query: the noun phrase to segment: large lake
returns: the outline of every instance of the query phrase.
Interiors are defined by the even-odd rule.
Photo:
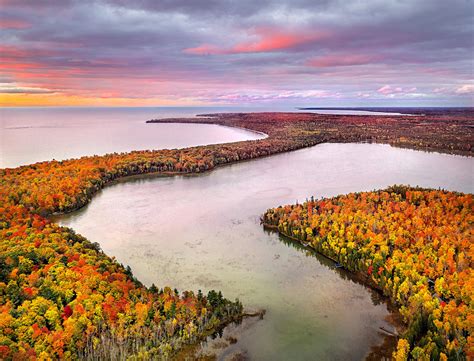
[[[105,252],[132,268],[135,275],[146,284],[167,285],[183,290],[221,290],[230,299],[238,297],[248,308],[264,308],[268,312],[263,320],[245,323],[231,331],[238,335],[238,342],[229,348],[219,349],[223,356],[237,350],[244,353],[252,360],[360,360],[369,353],[372,346],[379,345],[383,340],[379,327],[390,328],[385,319],[389,312],[385,303],[372,291],[353,281],[326,259],[283,242],[277,234],[264,231],[258,219],[267,208],[304,200],[308,197],[334,196],[341,193],[376,189],[399,183],[469,192],[474,192],[472,158],[392,148],[386,145],[364,144],[323,144],[311,148],[227,166],[196,176],[146,177],[118,182],[99,192],[88,206],[76,212],[59,218],[60,223],[71,227],[94,242],[99,242]],[[150,132],[158,125],[149,124]]]
[[[262,138],[261,134],[244,130],[213,125],[160,124],[157,128],[148,126],[144,121],[155,118],[193,116],[197,113],[241,110],[241,108],[94,108],[0,108],[0,168],[19,166],[52,159],[61,160],[89,155],[100,155],[108,153],[152,149],[179,148]]]
[[[0,168],[13,167],[54,159],[61,160],[89,155],[100,155],[113,152],[123,152],[135,150],[175,148],[262,138],[261,135],[251,132],[212,125],[196,125],[166,124],[149,127],[144,121],[154,118],[177,117],[191,117],[197,114],[221,112],[278,111],[296,111],[294,107],[227,107],[181,107],[105,108],[0,108]],[[350,114],[388,114],[384,113],[352,110]],[[324,113],[338,111],[317,111]]]

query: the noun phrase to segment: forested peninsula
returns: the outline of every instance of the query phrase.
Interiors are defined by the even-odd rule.
[[[248,113],[244,114],[220,114],[191,119],[154,120],[149,122],[202,122],[244,128],[265,133],[268,137],[260,140],[178,149],[109,154],[62,161],[51,161],[0,170],[0,354],[3,359],[65,359],[130,357],[134,358],[167,357],[186,343],[194,342],[216,329],[242,316],[242,304],[225,299],[220,293],[212,291],[205,295],[188,291],[180,293],[162,285],[146,288],[124,267],[102,252],[97,244],[91,243],[71,230],[51,222],[48,217],[56,213],[70,212],[87,204],[95,193],[111,181],[127,176],[149,173],[186,174],[208,171],[217,166],[302,148],[326,142],[378,142],[400,147],[472,156],[474,119],[472,114],[416,116],[324,116],[307,113]],[[473,290],[465,289],[470,296]],[[466,322],[472,322],[472,315]]]
[[[461,360],[474,358],[474,274],[472,269],[474,253],[473,237],[474,211],[474,202],[472,194],[398,186],[393,186],[385,190],[349,194],[321,200],[310,199],[302,204],[288,205],[268,210],[262,217],[264,226],[276,229],[282,234],[300,242],[335,261],[339,265],[356,274],[367,284],[381,291],[397,305],[408,329],[401,335],[394,358],[405,361],[408,357],[419,360]]]

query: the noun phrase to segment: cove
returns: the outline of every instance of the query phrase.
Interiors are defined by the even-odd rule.
[[[375,189],[398,183],[473,192],[473,161],[469,158],[393,148],[385,145],[365,144],[323,144],[310,148],[219,168],[211,172],[195,176],[147,177],[124,180],[109,186],[97,194],[89,205],[78,211],[59,218],[60,223],[72,228],[93,242],[99,242],[105,252],[131,267],[135,275],[146,284],[197,290],[219,289],[229,298],[238,297],[246,307],[265,308],[267,312],[264,320],[245,326],[233,348],[241,350],[251,359],[268,360],[307,359],[361,359],[384,340],[378,327],[390,327],[384,319],[389,313],[385,303],[372,291],[335,271],[331,262],[307,253],[304,249],[291,247],[281,241],[277,234],[265,232],[260,224],[259,217],[267,208],[303,200],[307,197],[333,196],[342,193]]]

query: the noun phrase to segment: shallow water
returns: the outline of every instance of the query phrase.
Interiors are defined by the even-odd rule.
[[[376,189],[399,183],[470,192],[474,190],[472,158],[392,148],[386,145],[364,144],[323,144],[311,148],[227,166],[196,176],[146,177],[118,182],[99,192],[88,206],[76,212],[59,218],[61,224],[71,227],[94,242],[99,242],[105,252],[131,267],[135,275],[146,284],[196,290],[220,289],[228,299],[239,298],[247,308],[263,308],[267,310],[264,320],[240,326],[239,341],[231,347],[256,360],[358,360],[367,355],[371,347],[384,341],[378,327],[391,328],[384,319],[389,313],[386,306],[374,292],[346,277],[327,260],[286,244],[274,233],[264,231],[258,219],[267,208],[304,200],[308,197],[334,196],[341,193]]]

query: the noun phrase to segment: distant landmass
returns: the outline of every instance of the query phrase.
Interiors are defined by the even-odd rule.
[[[323,110],[360,111],[385,112],[390,113],[415,114],[418,115],[424,114],[429,115],[459,115],[464,114],[474,115],[474,107],[301,107],[297,110]]]

